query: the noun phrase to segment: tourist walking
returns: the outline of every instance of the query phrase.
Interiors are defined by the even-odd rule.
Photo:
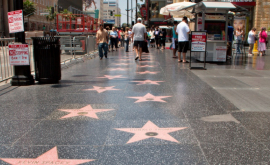
[[[125,47],[125,51],[128,52],[129,52],[129,48],[128,50],[129,46],[130,35],[129,32],[129,27],[126,27],[126,29],[124,35],[125,43],[126,43]]]
[[[103,54],[105,57],[106,58],[107,58],[108,42],[108,36],[107,29],[106,31],[101,23],[99,30],[97,31],[96,38],[96,42],[98,46],[100,60],[104,59],[103,58]]]
[[[166,37],[167,35],[166,29],[162,29],[160,33],[160,42],[161,50],[164,50],[165,48]]]
[[[110,27],[108,25],[106,28],[108,35],[108,52],[110,52],[111,43],[110,34]]]
[[[266,45],[267,37],[266,28],[262,27],[264,28],[261,28],[261,32],[259,34],[259,45],[258,47],[259,55],[263,56],[265,55]]]
[[[178,35],[176,34],[176,30],[178,23],[177,21],[174,21],[174,25],[172,29],[173,37],[172,38],[172,42],[173,54],[173,58],[177,58],[176,53],[178,49]]]
[[[178,62],[188,63],[188,61],[186,61],[186,55],[189,45],[189,36],[190,30],[188,25],[188,21],[186,16],[184,16],[181,23],[179,24],[178,25],[176,29],[176,33],[178,36]],[[181,52],[183,56],[183,60],[181,60]]]
[[[248,39],[249,47],[248,56],[252,56],[253,54],[252,53],[254,46],[256,35],[256,28],[252,28],[249,32],[248,35]]]
[[[151,35],[150,44],[152,48],[155,47],[155,40],[154,29],[151,29],[150,34]]]
[[[147,42],[146,37],[147,39],[147,32],[145,27],[146,26],[141,23],[143,19],[139,18],[137,19],[137,23],[133,26],[132,31],[132,37],[134,41],[134,46],[136,53],[135,61],[136,60],[139,58],[139,61],[142,61],[142,56],[141,58],[142,53],[142,49],[144,42]]]
[[[113,47],[114,49],[114,46],[117,51],[117,42],[118,34],[115,27],[113,27],[111,32],[110,33],[111,45],[112,51],[114,51]]]
[[[125,30],[124,32],[123,28],[121,28],[120,37],[121,35],[121,47],[124,47],[125,39]]]
[[[157,49],[159,49],[160,43],[160,30],[157,26],[154,32],[156,44]]]

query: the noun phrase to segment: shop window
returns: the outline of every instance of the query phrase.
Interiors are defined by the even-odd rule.
[[[165,2],[161,1],[152,1],[149,9],[150,11],[150,18],[164,18],[164,16],[158,13],[161,13],[159,12],[161,8],[165,6]]]

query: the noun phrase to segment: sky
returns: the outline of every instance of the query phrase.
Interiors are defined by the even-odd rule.
[[[126,23],[127,23],[127,15],[126,17],[127,13],[126,11],[127,7],[127,1],[129,1],[129,8],[131,8],[131,1],[132,1],[134,10],[133,11],[133,20],[135,20],[135,5],[136,1],[135,0],[118,0],[119,6],[119,7],[121,10],[121,24]],[[139,2],[137,3],[143,4],[144,2],[145,1],[141,2],[141,0],[136,0]],[[131,25],[131,18],[129,18],[129,22]],[[131,12],[129,12],[129,16],[131,16]]]

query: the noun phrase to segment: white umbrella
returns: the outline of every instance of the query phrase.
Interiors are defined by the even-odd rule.
[[[163,15],[178,15],[176,16],[183,15],[193,15],[191,14],[192,8],[192,7],[196,5],[196,3],[190,2],[177,2],[179,3],[174,3],[166,6],[162,8],[161,7],[160,14]]]

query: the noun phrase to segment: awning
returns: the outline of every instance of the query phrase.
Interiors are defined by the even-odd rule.
[[[210,8],[208,9],[212,8],[217,9],[215,8],[222,9],[229,9],[227,10],[231,9],[235,9],[236,7],[230,2],[202,2],[202,4],[203,4],[205,8]]]

